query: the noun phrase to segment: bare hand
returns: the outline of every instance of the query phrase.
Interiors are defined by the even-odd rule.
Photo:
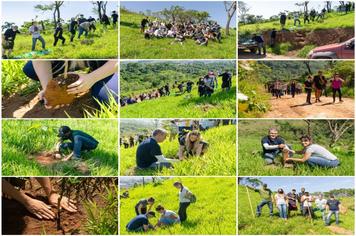
[[[76,74],[79,75],[79,79],[75,82],[69,85],[67,90],[68,94],[71,94],[82,95],[89,91],[90,89],[94,84],[93,80],[87,75],[89,74]]]
[[[287,146],[284,144],[279,144],[279,148],[285,148]]]
[[[55,218],[55,213],[50,210],[51,208],[50,206],[41,201],[31,198],[30,198],[25,202],[24,206],[28,209],[27,210],[36,216],[37,218],[42,219],[51,220]]]
[[[41,90],[38,94],[39,99],[41,102],[42,100],[46,109],[57,109],[61,108],[65,106],[67,106],[70,104],[64,104],[58,105],[54,107],[53,106],[49,106],[47,105],[47,101],[44,95],[45,94],[45,90]]]
[[[64,196],[63,196],[60,203],[60,207],[70,212],[77,212],[77,207],[75,205],[76,201],[70,199]],[[47,198],[49,199],[49,203],[54,206],[57,206],[58,202],[58,200],[60,197],[57,193],[53,193]]]

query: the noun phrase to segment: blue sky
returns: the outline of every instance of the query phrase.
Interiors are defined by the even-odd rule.
[[[185,9],[189,9],[209,12],[211,19],[217,21],[220,25],[225,26],[227,19],[227,15],[224,6],[223,1],[217,2],[207,1],[209,2],[199,1],[201,2],[194,1],[190,2],[178,1],[173,2],[169,1],[155,2],[147,2],[149,1],[144,2],[140,1],[130,2],[122,1],[121,5],[130,10],[136,12],[141,12],[139,11],[145,12],[146,10],[150,10],[154,12],[162,10],[165,8],[169,8],[173,5],[178,5],[184,7]],[[230,24],[230,27],[234,27],[236,24],[236,11],[233,19]]]
[[[261,15],[265,18],[268,18],[273,15],[276,15],[282,11],[286,10],[290,11],[294,11],[303,10],[303,7],[296,6],[295,3],[300,2],[304,2],[302,1],[292,1],[288,0],[284,1],[246,1],[242,1],[248,4],[247,5],[250,9],[248,13],[250,14],[257,15]],[[314,8],[315,10],[320,11],[325,5],[325,1],[321,1],[320,0],[316,1],[310,1],[308,8],[310,9]],[[332,1],[332,7],[339,5],[339,1]]]
[[[313,192],[319,192],[317,191],[325,192],[333,189],[348,188],[354,188],[354,179],[351,177],[263,177],[260,178],[262,182],[267,183],[268,187],[273,191],[275,191],[279,188],[281,188],[288,192],[295,188],[299,193],[301,187],[305,187],[306,191]]]
[[[24,21],[30,21],[38,15],[38,20],[52,19],[52,12],[49,11],[45,13],[34,9],[34,6],[38,4],[47,4],[52,2],[44,1],[2,1],[2,20],[4,21],[13,22],[20,26]],[[93,11],[93,4],[89,1],[66,1],[61,8],[61,18],[68,20],[73,17],[79,14],[84,14],[85,18],[91,16],[97,19],[97,15]],[[118,1],[108,1],[107,8],[107,14],[110,15],[113,10],[118,11]]]

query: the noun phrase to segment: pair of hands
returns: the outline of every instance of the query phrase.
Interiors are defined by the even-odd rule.
[[[43,202],[39,200],[28,197],[28,198],[24,204],[28,211],[30,212],[40,219],[51,220],[52,220],[56,217],[55,213],[51,210],[51,205],[55,207],[57,207],[59,197],[61,197],[56,193],[52,193],[48,198],[50,205],[48,205]],[[72,200],[70,200],[66,197],[63,196],[60,203],[60,208],[64,209],[72,213],[77,212],[76,201]]]
[[[88,74],[73,73],[79,75],[79,79],[75,82],[69,85],[68,86],[67,93],[75,95],[77,97],[79,97],[87,93],[94,84],[94,83],[90,76],[88,76]],[[64,105],[59,105],[55,107],[49,106],[46,105],[46,101],[44,97],[45,89],[44,87],[44,89],[40,91],[38,95],[40,100],[44,100],[46,109],[56,109],[66,106]],[[70,74],[72,74],[71,73],[67,73]]]

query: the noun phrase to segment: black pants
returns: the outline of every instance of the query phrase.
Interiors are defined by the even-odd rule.
[[[187,218],[187,212],[186,212],[188,207],[190,204],[190,202],[181,202],[179,205],[179,207],[178,214],[181,222],[185,221]]]
[[[335,102],[336,94],[337,91],[338,93],[339,101],[343,100],[342,99],[342,95],[340,87],[339,89],[332,89],[333,93],[333,102]]]
[[[309,103],[311,103],[311,96],[312,90],[306,90],[307,96],[306,102]]]
[[[54,42],[53,46],[56,46],[59,39],[63,40],[62,41],[62,45],[63,44],[65,43],[65,39],[61,34],[60,36],[56,36],[58,37],[54,36]]]
[[[70,42],[73,42],[74,36],[75,38],[76,31],[74,30],[69,32],[71,33],[70,40]]]

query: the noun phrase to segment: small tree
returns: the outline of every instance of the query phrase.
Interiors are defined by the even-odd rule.
[[[328,125],[331,133],[331,139],[329,145],[331,147],[336,144],[346,131],[347,131],[354,126],[353,121],[351,120],[327,120]]]
[[[247,23],[244,21],[246,21],[246,17],[248,13],[248,12],[250,9],[245,2],[240,1],[238,4],[238,12],[239,22]]]
[[[226,28],[225,32],[227,36],[229,35],[230,23],[232,18],[235,13],[236,9],[236,3],[237,5],[236,1],[228,2],[229,1],[224,1],[225,10],[227,14],[227,19]]]
[[[53,11],[53,21],[54,25],[55,25],[60,22],[61,19],[60,8],[64,3],[64,1],[54,1],[53,3],[47,4],[38,4],[33,7],[37,10],[39,10],[44,12],[49,11]]]

